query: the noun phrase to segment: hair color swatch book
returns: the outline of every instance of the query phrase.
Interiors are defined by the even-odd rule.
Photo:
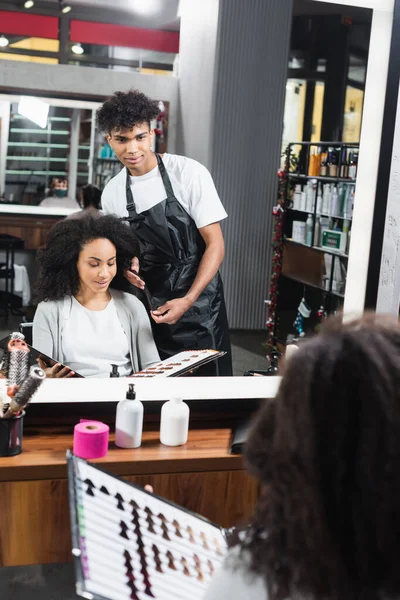
[[[225,533],[223,529],[184,509],[105,472],[68,452],[67,454],[73,551],[77,581],[76,588],[78,595],[96,600],[143,600],[153,598],[160,600],[193,600],[203,598],[209,582],[215,570],[220,567],[227,550]]]
[[[208,349],[190,350],[183,351],[148,368],[129,376],[135,378],[152,378],[156,377],[160,378],[180,376],[191,372],[204,365],[225,355],[227,352]]]

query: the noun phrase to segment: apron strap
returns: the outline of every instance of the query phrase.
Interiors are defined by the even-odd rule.
[[[126,208],[129,216],[128,218],[131,222],[138,218],[138,214],[136,210],[132,190],[131,188],[130,173],[127,167],[126,169],[126,202],[127,200]],[[174,198],[174,193],[172,185],[164,164],[161,157],[157,152],[155,154],[161,177],[163,182],[164,188],[166,192],[167,198]]]
[[[126,208],[128,212],[130,222],[131,221],[133,220],[138,216],[136,210],[130,182],[130,174],[128,169],[126,167],[126,203],[127,201]]]
[[[160,173],[163,183],[167,196],[167,198],[175,198],[174,193],[172,185],[164,164],[161,157],[158,153],[155,153]]]

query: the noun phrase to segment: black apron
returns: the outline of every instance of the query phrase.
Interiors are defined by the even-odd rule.
[[[161,157],[156,153],[158,165],[166,193],[166,199],[140,214],[136,212],[130,181],[130,172],[126,170],[126,192],[128,220],[140,244],[140,265],[141,275],[153,299],[155,306],[161,306],[169,300],[185,296],[195,279],[205,248],[205,244],[194,222],[175,197],[171,183]],[[162,360],[184,350],[211,349],[223,350],[228,353],[223,357],[204,366],[196,372],[200,375],[232,376],[232,366],[228,324],[221,277],[218,272],[193,305],[174,325],[158,324],[151,320],[155,342]]]

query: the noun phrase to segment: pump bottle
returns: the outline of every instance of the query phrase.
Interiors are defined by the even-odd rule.
[[[144,411],[143,404],[136,398],[136,394],[134,388],[134,384],[129,384],[129,389],[126,395],[126,399],[119,402],[117,406],[115,436],[115,442],[118,447],[125,448],[137,448],[141,445],[143,425],[143,415]]]

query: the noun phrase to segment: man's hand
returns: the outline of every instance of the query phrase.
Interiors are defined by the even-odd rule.
[[[157,310],[151,311],[151,315],[153,319],[156,323],[163,323],[171,325],[176,323],[189,308],[191,307],[192,303],[185,297],[179,298],[168,301],[162,306],[157,308]]]
[[[129,281],[129,283],[136,287],[140,289],[144,289],[145,285],[144,281],[138,276],[139,270],[139,261],[137,257],[134,257],[131,262],[130,269],[125,271],[124,274],[125,278]]]

